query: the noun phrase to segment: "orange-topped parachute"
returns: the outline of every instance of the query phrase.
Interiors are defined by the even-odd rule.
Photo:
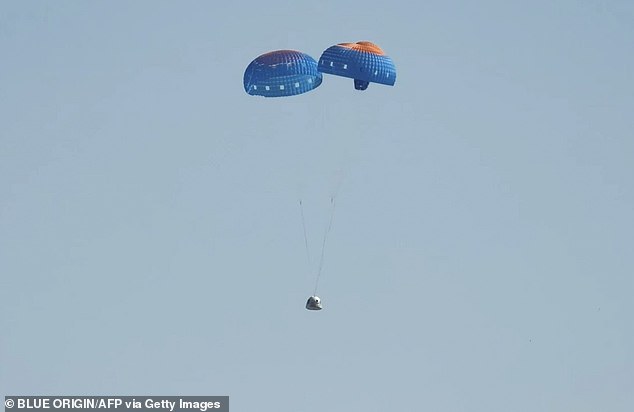
[[[321,73],[325,73],[354,79],[355,90],[366,90],[370,82],[394,86],[396,78],[396,69],[392,60],[378,45],[367,41],[361,41],[356,43],[341,43],[330,47],[323,52],[318,63],[318,69]]]

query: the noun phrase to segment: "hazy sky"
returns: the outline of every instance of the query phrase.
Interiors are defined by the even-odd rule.
[[[232,411],[476,411],[612,411],[634,411],[634,2],[624,1],[274,1],[226,1],[5,1],[0,8],[0,389],[7,394],[230,395]],[[399,73],[394,87],[373,84],[364,92],[355,91],[351,80],[327,75],[316,91],[292,98],[266,99],[245,94],[242,73],[251,60],[270,49],[298,49],[316,58],[331,44],[372,40],[393,58]],[[329,211],[329,197],[339,189],[319,292],[326,309],[308,312],[303,307],[314,286],[316,260]],[[298,200],[303,198],[312,262],[307,264]]]

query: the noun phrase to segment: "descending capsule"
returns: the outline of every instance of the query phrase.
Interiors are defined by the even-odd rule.
[[[320,72],[354,79],[354,85],[356,90],[366,90],[370,82],[383,84],[393,86],[396,80],[396,68],[391,58],[385,54],[381,48],[375,44],[365,41],[361,41],[356,43],[341,43],[330,47],[323,52],[320,58],[318,68]]]
[[[249,64],[244,73],[244,89],[248,94],[269,97],[282,97],[303,94],[316,88],[322,83],[322,75],[317,68],[317,62],[307,54],[292,50],[279,50],[266,53],[258,57]]]
[[[310,296],[306,304],[306,309],[309,310],[322,310],[323,308],[322,303],[320,297],[316,296]]]

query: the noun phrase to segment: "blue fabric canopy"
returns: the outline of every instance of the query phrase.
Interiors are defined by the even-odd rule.
[[[248,94],[269,97],[282,97],[303,94],[316,88],[322,83],[322,75],[317,68],[317,62],[307,54],[298,51],[288,50],[279,50],[270,52],[259,56],[249,64],[244,73],[244,89]]]
[[[395,84],[396,78],[396,68],[391,58],[386,55],[381,48],[374,44],[369,42],[359,42],[357,43],[343,43],[336,45],[330,47],[324,51],[320,58],[318,68],[320,72],[354,79],[355,89],[360,90],[365,90],[371,82],[383,84],[391,86]]]

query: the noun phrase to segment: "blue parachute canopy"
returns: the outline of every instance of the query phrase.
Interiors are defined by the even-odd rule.
[[[366,90],[370,82],[394,86],[396,79],[396,68],[391,58],[386,55],[380,47],[370,42],[362,41],[355,43],[343,43],[330,47],[324,51],[320,58],[318,67],[320,72],[354,79],[355,90]]]
[[[298,51],[288,50],[279,50],[263,54],[251,62],[246,69],[244,75],[244,89],[248,94],[269,97],[280,97],[298,95],[312,90],[318,87],[322,81],[322,75],[317,68],[317,62],[307,54]]]

